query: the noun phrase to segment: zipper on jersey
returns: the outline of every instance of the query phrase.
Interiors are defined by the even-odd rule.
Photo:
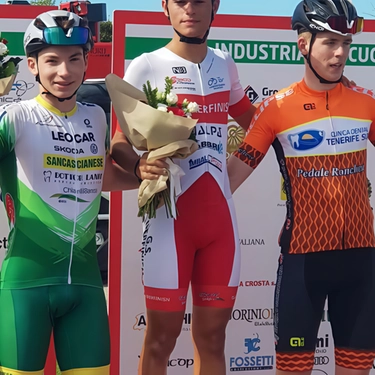
[[[73,256],[76,231],[77,218],[78,214],[78,208],[77,195],[76,193],[76,198],[74,206],[74,217],[72,235],[70,254],[69,264],[68,271],[68,284],[72,283],[71,271],[72,267]],[[74,148],[77,148],[76,144],[75,137],[74,127],[70,120],[67,123],[73,139]],[[74,172],[77,178],[77,155],[75,154],[74,154],[75,164],[75,168]],[[77,179],[76,177],[74,180],[74,188],[77,193],[78,190],[76,184],[77,183]]]
[[[330,92],[326,91],[326,109],[328,112],[328,113],[330,124],[332,131],[335,131],[330,111],[329,104],[329,93]],[[342,207],[342,211],[344,216],[344,226],[343,226],[341,239],[342,243],[342,248],[345,249],[345,220],[346,222],[345,215],[345,209],[346,208]],[[341,186],[340,184],[340,188],[341,190]],[[336,149],[336,145],[335,148]],[[334,150],[336,151],[338,150]]]

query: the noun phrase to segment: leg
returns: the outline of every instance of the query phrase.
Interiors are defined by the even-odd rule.
[[[328,296],[328,307],[332,329],[335,345],[336,375],[367,375],[372,367],[375,356],[375,324],[374,320],[375,312],[375,249],[351,249],[336,252],[336,270],[332,267],[330,272],[334,272],[336,279],[335,289]]]
[[[216,192],[212,186],[210,193],[215,199],[212,206],[210,215],[215,218],[212,226],[205,225],[206,237],[202,236],[199,250],[196,253],[192,277],[193,305],[192,335],[195,346],[194,374],[199,375],[226,375],[226,368],[224,351],[225,347],[226,328],[229,321],[236,296],[240,270],[240,251],[238,238],[231,199],[227,202],[220,191]]]
[[[140,363],[139,372],[140,375],[165,375],[170,355],[175,347],[176,341],[181,331],[184,315],[184,311],[170,312],[153,310],[147,309],[147,326],[145,334],[144,346],[142,352]]]
[[[326,296],[325,286],[326,282],[325,278],[320,279],[320,275],[315,270],[323,268],[324,254],[282,254],[280,258],[275,293],[275,312],[274,323],[276,347],[276,361],[277,375],[290,375],[295,373],[309,375],[313,369],[316,340]],[[320,264],[320,268],[315,267]]]
[[[110,349],[109,329],[106,303],[105,299],[104,292],[101,288],[79,285],[57,285],[52,287],[51,298],[54,316],[54,330],[55,346],[58,363],[63,375],[109,375]]]
[[[364,370],[355,370],[346,368],[336,365],[335,370],[335,375],[369,375],[370,373],[370,369]]]
[[[193,306],[193,310],[192,333],[195,346],[195,374],[206,374],[225,375],[225,357],[224,353],[225,345],[225,331],[231,315],[232,309],[230,308],[225,309],[209,307]]]
[[[139,364],[138,375],[165,375],[167,371],[168,360],[174,348],[182,326],[185,311],[187,290],[190,280],[195,250],[191,238],[190,228],[185,213],[181,211],[181,198],[178,202],[179,217],[176,221],[166,217],[164,206],[157,210],[157,219],[146,220],[144,224],[142,250],[143,280],[147,312],[147,325],[144,342]]]
[[[5,289],[0,290],[0,330],[1,334],[0,345],[0,373],[22,375],[32,373],[36,375],[42,375],[45,364],[51,336],[52,326],[50,315],[49,302],[48,287],[36,287],[38,288],[18,289],[13,290]]]

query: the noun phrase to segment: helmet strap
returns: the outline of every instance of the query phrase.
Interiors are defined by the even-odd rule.
[[[40,94],[45,95],[49,95],[53,97],[59,101],[60,102],[64,102],[64,101],[72,99],[76,94],[78,90],[81,85],[79,86],[71,96],[63,98],[58,97],[53,94],[47,90],[41,81],[39,73],[38,61],[38,57],[37,55],[36,60],[38,70],[38,74],[35,77],[36,82],[37,82],[42,86],[45,91],[44,91]],[[83,78],[81,84],[84,83],[86,71],[83,76]]]
[[[214,19],[214,12],[212,8],[211,21],[208,29],[204,35],[203,38],[193,37],[188,37],[183,35],[178,31],[174,28],[174,30],[176,33],[180,38],[180,42],[186,43],[189,44],[201,44],[205,43],[209,34],[211,25]],[[170,19],[169,10],[167,6],[168,17],[169,21],[170,21]],[[212,7],[213,5],[213,0],[212,2]]]

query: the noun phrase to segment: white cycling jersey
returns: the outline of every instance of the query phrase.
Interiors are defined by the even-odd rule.
[[[200,306],[233,307],[239,279],[240,267],[240,249],[233,202],[231,196],[226,168],[228,121],[228,113],[235,118],[245,113],[251,105],[241,86],[235,64],[229,55],[219,50],[208,48],[206,58],[198,65],[180,57],[165,47],[152,52],[144,54],[133,60],[126,70],[124,79],[139,89],[149,80],[152,87],[164,92],[165,86],[165,76],[173,79],[173,92],[177,94],[180,102],[186,99],[199,105],[199,112],[193,114],[193,118],[197,118],[196,133],[199,149],[184,160],[174,159],[175,163],[181,166],[185,173],[181,180],[182,193],[177,200],[178,220],[167,219],[166,210],[162,207],[158,209],[156,219],[145,220],[141,253],[146,303],[147,308],[159,310],[173,311],[184,310],[188,285],[192,284],[193,303]]]
[[[175,159],[175,163],[180,165],[185,173],[181,180],[182,192],[186,191],[202,174],[208,171],[215,179],[227,198],[231,197],[226,170],[226,155],[228,112],[233,118],[246,112],[250,104],[240,83],[236,66],[230,55],[217,49],[208,48],[206,58],[199,64],[193,63],[180,57],[165,47],[152,52],[143,54],[134,59],[126,70],[124,79],[134,86],[142,90],[142,85],[149,80],[152,87],[164,91],[166,75],[173,79],[173,92],[177,94],[181,103],[185,99],[199,104],[199,112],[193,114],[193,118],[197,118],[196,136],[200,149],[185,160]]]
[[[97,264],[95,240],[96,220],[100,205],[101,191],[107,148],[106,144],[107,130],[105,114],[101,108],[93,104],[78,103],[70,113],[62,113],[39,97],[6,106],[0,112],[0,181],[3,198],[10,224],[9,246],[1,273],[1,287],[20,287],[67,283],[67,282],[100,286],[101,280]]]

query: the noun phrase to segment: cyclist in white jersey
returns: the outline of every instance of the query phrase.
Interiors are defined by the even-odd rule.
[[[1,271],[0,290],[0,373],[12,375],[43,374],[51,333],[53,329],[57,359],[63,375],[108,375],[110,357],[107,309],[96,254],[95,232],[102,190],[116,190],[136,188],[139,182],[135,177],[113,164],[107,152],[107,125],[104,111],[96,105],[76,102],[76,93],[83,80],[87,65],[87,54],[93,45],[90,29],[79,16],[65,11],[51,11],[38,16],[26,30],[24,42],[29,69],[37,78],[40,93],[36,98],[3,107],[0,111],[0,185],[10,225],[9,246]]]
[[[125,74],[125,80],[139,88],[150,79],[151,86],[163,91],[165,76],[173,78],[173,89],[180,97],[199,103],[198,124],[195,130],[200,149],[185,160],[175,160],[183,169],[186,175],[181,179],[183,191],[176,202],[179,214],[177,220],[167,219],[164,208],[157,210],[156,219],[144,221],[144,236],[152,237],[152,243],[145,244],[142,251],[143,279],[147,312],[147,329],[138,374],[147,375],[165,375],[169,357],[180,333],[184,315],[188,286],[192,283],[193,305],[192,334],[196,350],[195,371],[201,375],[225,375],[225,360],[224,355],[225,331],[235,301],[239,277],[240,264],[239,243],[233,205],[226,170],[226,149],[228,113],[246,130],[255,110],[241,87],[235,63],[228,54],[208,47],[206,40],[211,23],[219,5],[219,0],[186,1],[164,0],[162,4],[165,14],[170,20],[175,32],[172,40],[163,48],[140,56],[131,63]],[[124,169],[133,172],[141,179],[156,179],[169,166],[162,160],[148,164],[145,154],[140,160],[119,128],[113,138],[111,150],[112,156]]]

